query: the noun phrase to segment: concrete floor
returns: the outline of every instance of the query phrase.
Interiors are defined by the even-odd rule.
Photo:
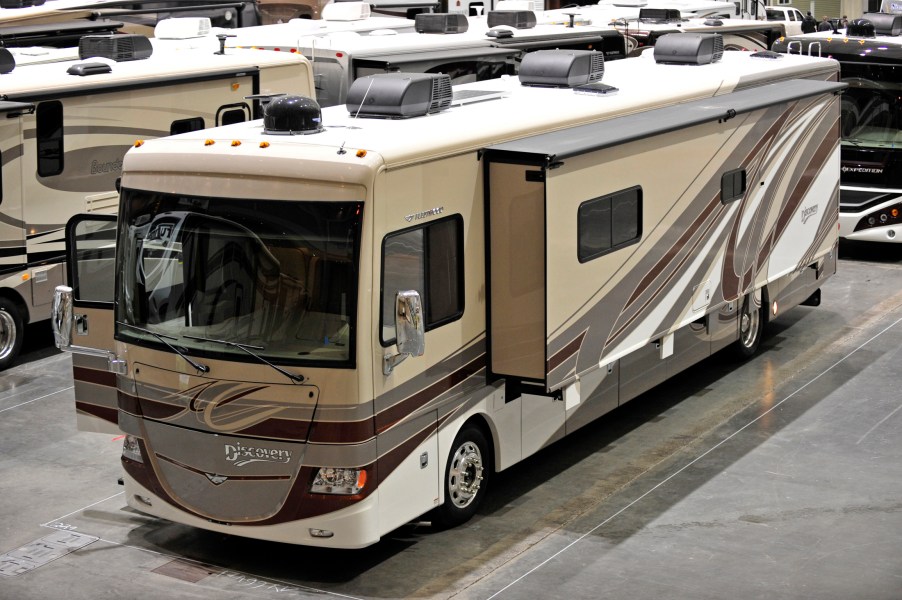
[[[228,537],[149,518],[127,508],[118,484],[120,439],[75,431],[69,357],[39,344],[0,379],[0,599],[311,598],[518,598],[705,599],[737,598],[902,599],[902,282],[902,248],[843,245],[838,274],[826,283],[820,308],[798,307],[772,323],[759,356],[741,365],[719,354],[497,477],[491,494],[475,519],[458,529],[436,532],[427,524],[406,525],[373,547],[356,551],[328,551]],[[17,550],[22,547],[45,563],[15,575]]]

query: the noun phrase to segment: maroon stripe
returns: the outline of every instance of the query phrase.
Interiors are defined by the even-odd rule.
[[[304,442],[306,440],[310,429],[310,422],[305,420],[298,420],[271,418],[243,429],[235,431],[234,434],[241,435],[248,435],[269,438],[277,438],[287,440]]]
[[[114,388],[117,386],[117,377],[114,373],[104,370],[73,366],[73,378],[78,381],[104,386]]]
[[[337,422],[318,421],[314,419],[309,434],[309,441],[316,443],[327,443],[344,444],[361,443],[374,437],[375,433],[374,420],[371,418],[361,421]]]
[[[76,410],[102,419],[113,424],[118,424],[118,408],[113,408],[77,401],[75,402]]]
[[[577,353],[586,334],[584,330],[580,335],[564,347],[547,361],[547,372],[551,372],[572,356]]]
[[[381,433],[442,394],[458,385],[485,367],[485,355],[483,354],[455,371],[426,388],[376,415],[376,432]]]

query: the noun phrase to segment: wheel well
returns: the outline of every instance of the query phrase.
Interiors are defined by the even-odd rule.
[[[497,441],[495,433],[484,415],[480,414],[475,414],[469,418],[462,424],[459,431],[471,425],[479,429],[491,446],[489,454],[492,458],[491,472],[495,472],[495,466],[497,462],[496,450],[497,446]]]
[[[9,288],[0,289],[0,298],[4,298],[7,299],[15,305],[24,324],[28,324],[30,321],[30,317],[27,305],[21,295]]]

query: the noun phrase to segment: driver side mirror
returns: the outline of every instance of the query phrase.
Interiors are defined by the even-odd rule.
[[[410,356],[422,356],[425,351],[425,331],[421,299],[419,293],[413,290],[399,291],[395,300],[395,331],[396,343],[400,353],[384,357],[383,368],[384,375],[390,375],[395,366]]]

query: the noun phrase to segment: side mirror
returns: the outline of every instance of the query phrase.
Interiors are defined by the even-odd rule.
[[[60,285],[55,288],[51,310],[51,323],[54,336],[55,344],[60,350],[65,350],[71,347],[71,335],[73,319],[73,314],[72,295],[73,291],[71,287]]]
[[[390,375],[395,366],[410,356],[422,356],[425,351],[425,333],[421,298],[418,292],[411,290],[397,292],[395,304],[395,319],[396,343],[399,351],[397,355],[384,356],[383,369],[384,376]]]

